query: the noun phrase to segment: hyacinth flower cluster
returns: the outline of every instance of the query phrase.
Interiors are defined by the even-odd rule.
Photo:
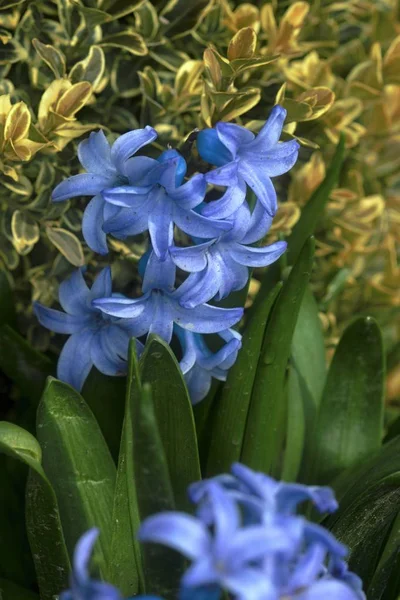
[[[326,529],[297,514],[299,505],[308,500],[322,513],[336,511],[337,503],[330,488],[278,482],[266,475],[255,472],[241,464],[233,464],[231,473],[193,484],[189,489],[189,496],[196,507],[196,516],[177,512],[160,513],[145,519],[139,531],[139,539],[143,542],[163,544],[179,552],[192,562],[180,580],[180,600],[189,599],[216,600],[227,597],[239,600],[365,600],[361,580],[349,570],[345,561],[347,549]],[[62,594],[60,600],[76,600],[81,597],[87,600],[123,600],[118,590],[108,584],[91,580],[86,569],[97,533],[93,530],[83,536],[77,547],[70,591]],[[149,600],[153,596],[143,596]]]
[[[92,196],[84,212],[82,230],[85,241],[94,252],[104,255],[108,252],[107,235],[123,240],[148,233],[148,248],[142,259],[143,274],[142,297],[131,299],[112,292],[109,269],[104,270],[89,290],[80,271],[60,286],[59,299],[63,312],[36,304],[35,311],[40,322],[54,332],[72,335],[62,350],[58,367],[58,377],[80,390],[93,364],[107,376],[126,373],[129,337],[139,338],[137,346],[139,354],[147,334],[155,333],[169,344],[174,336],[181,344],[180,363],[193,404],[200,401],[208,392],[213,378],[224,380],[241,346],[240,335],[232,328],[241,320],[243,308],[222,308],[215,304],[233,292],[245,288],[249,277],[249,267],[265,267],[279,258],[286,248],[286,242],[279,241],[265,247],[253,246],[267,234],[277,207],[277,197],[271,178],[287,172],[296,161],[299,147],[297,141],[279,142],[286,114],[282,107],[274,106],[269,118],[257,136],[242,126],[219,122],[215,128],[200,131],[197,138],[197,150],[202,159],[210,165],[208,173],[196,173],[186,179],[187,163],[177,150],[168,149],[155,158],[136,154],[156,139],[157,133],[150,126],[121,135],[111,146],[102,131],[93,133],[79,145],[78,157],[86,173],[76,175],[60,183],[53,192],[53,201],[58,202],[81,196]],[[211,352],[204,334],[219,334],[223,345],[217,352]],[[248,190],[253,190],[256,200],[252,210],[246,200]],[[210,199],[208,193],[211,186],[220,191],[218,199]]]

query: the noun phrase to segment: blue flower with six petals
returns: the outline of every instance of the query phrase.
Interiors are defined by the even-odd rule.
[[[106,234],[103,229],[103,224],[117,212],[113,207],[106,205],[101,195],[102,190],[115,186],[119,186],[129,182],[128,174],[125,170],[125,161],[143,147],[157,138],[157,133],[152,127],[147,126],[143,129],[134,130],[120,136],[111,147],[102,131],[91,133],[88,139],[81,142],[78,147],[78,159],[87,172],[70,177],[56,186],[52,195],[52,200],[57,202],[80,196],[94,196],[85,209],[82,224],[82,231],[86,242],[93,251],[103,255],[108,253]],[[136,176],[141,177],[140,168]]]
[[[297,160],[299,145],[295,139],[288,142],[278,143],[286,116],[286,110],[278,105],[273,108],[267,121],[256,137],[249,129],[230,123],[220,122],[212,129],[207,129],[200,131],[197,137],[197,146],[200,156],[206,161],[219,168],[208,174],[207,178],[208,182],[231,188],[224,197],[219,200],[218,211],[210,205],[203,214],[216,217],[227,216],[235,211],[245,199],[245,190],[246,184],[255,194],[269,215],[273,216],[277,209],[277,197],[271,178],[285,173],[291,169]]]
[[[81,268],[59,285],[59,302],[65,312],[46,307],[38,303],[34,303],[34,311],[40,323],[53,332],[70,335],[62,350],[58,361],[57,372],[57,377],[80,391],[93,365],[101,372],[107,375],[120,375],[126,373],[129,341],[133,334],[132,321],[128,319],[116,319],[108,316],[93,305],[93,301],[98,298],[109,297],[112,293],[111,269],[107,267],[101,271],[90,289],[86,285]],[[141,351],[141,345],[138,341],[138,350]]]

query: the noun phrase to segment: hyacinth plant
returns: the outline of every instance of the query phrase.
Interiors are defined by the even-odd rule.
[[[314,230],[324,210],[326,189],[335,185],[343,159],[344,139],[340,140],[326,179],[291,235],[267,245],[262,241],[273,226],[278,207],[277,187],[298,159],[299,142],[281,139],[287,110],[275,104],[262,126],[254,130],[223,121],[192,134],[178,148],[163,148],[152,126],[135,129],[110,142],[102,131],[92,132],[78,147],[82,171],[60,181],[51,192],[55,208],[74,198],[87,198],[81,226],[87,246],[99,257],[100,269],[80,268],[67,275],[58,288],[59,308],[36,302],[33,309],[42,328],[54,332],[53,352],[45,355],[35,350],[17,333],[11,290],[1,278],[2,334],[7,350],[2,353],[2,369],[19,393],[11,399],[15,417],[0,423],[5,513],[10,516],[1,521],[0,591],[6,600],[118,600],[140,597],[180,600],[276,600],[357,599],[396,600],[398,595],[400,466],[398,430],[383,423],[384,353],[379,325],[370,317],[359,316],[345,329],[328,371],[321,323],[309,282],[314,262]],[[126,273],[112,259],[113,246],[128,241],[142,251]],[[262,285],[253,301],[248,289],[251,272],[257,273]],[[305,499],[312,503],[300,513],[297,506]],[[125,285],[113,286],[115,270]],[[14,459],[29,467],[21,471]],[[88,568],[93,549],[93,570]]]

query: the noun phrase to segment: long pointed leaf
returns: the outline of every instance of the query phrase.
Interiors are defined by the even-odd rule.
[[[119,457],[113,509],[113,527],[111,547],[111,561],[109,571],[109,580],[117,586],[125,596],[132,596],[138,593],[140,587],[144,590],[143,576],[141,569],[141,557],[140,548],[136,538],[140,522],[140,518],[136,492],[134,466],[133,420],[132,416],[133,406],[140,402],[141,386],[136,350],[136,340],[130,342],[129,357],[129,368],[126,393],[125,411]]]
[[[343,470],[366,458],[379,449],[383,435],[383,408],[385,367],[382,339],[378,324],[370,317],[357,319],[345,331],[336,350],[328,375],[317,421],[313,447],[314,466],[312,470],[313,480],[322,483],[329,482]]]
[[[141,362],[141,374],[143,383],[150,383],[152,391],[153,403],[158,426],[166,457],[176,506],[178,510],[191,509],[187,496],[187,488],[190,483],[201,479],[201,475],[196,433],[192,407],[184,379],[176,359],[168,345],[160,338],[152,335],[147,344]]]
[[[61,524],[58,505],[55,493],[41,465],[42,452],[39,443],[29,432],[12,423],[0,422],[0,451],[26,464],[30,469],[26,500],[26,521],[28,534],[42,600],[51,600],[63,589],[67,587],[67,580],[70,569],[70,565]]]
[[[43,466],[56,492],[68,549],[71,556],[78,538],[89,528],[96,526],[101,531],[98,543],[100,570],[104,574],[110,561],[111,553],[112,511],[115,485],[116,471],[111,455],[97,423],[91,411],[78,392],[63,382],[50,378],[38,409],[37,426],[38,437],[43,453]]]
[[[311,273],[314,249],[314,241],[311,237],[305,244],[296,263],[283,287],[278,301],[275,305],[265,331],[261,353],[257,368],[251,399],[245,434],[242,456],[243,462],[254,469],[269,472],[275,466],[283,442],[285,411],[285,402],[284,385],[294,330],[304,293]]]
[[[174,509],[174,499],[171,481],[169,476],[167,460],[159,431],[149,384],[145,384],[141,393],[133,404],[133,416],[134,466],[136,490],[141,519],[162,511]],[[145,544],[142,550],[144,565],[145,589],[163,597],[176,597],[181,570],[181,560],[167,549],[157,545]]]
[[[241,453],[250,401],[259,357],[262,345],[266,324],[273,305],[282,287],[280,282],[258,307],[246,327],[242,340],[242,346],[235,363],[229,372],[227,380],[223,387],[221,396],[217,401],[212,414],[210,447],[207,468],[207,474],[211,476],[229,470],[232,463],[240,460]]]

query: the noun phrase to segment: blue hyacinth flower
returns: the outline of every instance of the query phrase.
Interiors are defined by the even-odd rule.
[[[172,337],[174,324],[193,332],[202,333],[216,333],[230,328],[240,320],[243,314],[243,308],[224,309],[205,304],[189,310],[180,305],[180,289],[174,289],[175,277],[175,267],[169,255],[165,261],[160,261],[154,252],[152,252],[147,263],[142,288],[143,296],[137,299],[132,299],[117,297],[103,298],[93,301],[94,305],[106,314],[123,319],[128,319],[131,324],[135,337],[140,337],[148,333],[155,333],[169,343]]]
[[[93,365],[101,372],[107,375],[120,375],[126,373],[129,341],[132,336],[132,322],[128,319],[117,319],[107,316],[92,304],[93,299],[112,296],[112,289],[111,270],[107,267],[101,271],[90,290],[85,282],[82,270],[77,270],[66,280],[59,285],[59,302],[65,312],[46,307],[38,303],[34,303],[34,311],[40,323],[53,332],[70,335],[62,350],[58,361],[57,372],[58,378],[80,390]],[[138,352],[141,346],[138,342]]]
[[[183,184],[183,180],[186,170],[186,162],[176,150],[167,150],[161,154],[158,160],[148,159],[148,171],[135,186],[113,187],[102,192],[106,202],[116,207],[122,207],[125,211],[109,219],[104,225],[104,230],[120,237],[125,237],[138,234],[148,230],[149,232],[153,249],[160,260],[165,260],[169,249],[173,243],[174,223],[187,234],[201,238],[213,237],[230,228],[229,223],[207,218],[192,210],[202,202],[205,196],[207,184],[204,175],[197,174]]]
[[[85,241],[92,250],[103,255],[108,253],[106,235],[102,228],[105,221],[113,217],[118,210],[104,202],[101,193],[104,189],[122,185],[129,182],[128,175],[125,169],[125,164],[128,158],[135,154],[139,149],[155,140],[157,136],[156,130],[148,126],[143,129],[134,130],[120,136],[111,147],[102,131],[91,133],[88,139],[81,142],[78,147],[78,159],[87,172],[70,177],[56,186],[51,199],[57,202],[80,196],[94,196],[85,209],[82,224],[82,230]],[[136,179],[141,177],[143,166],[141,162],[137,162]],[[129,173],[132,177],[132,165]],[[146,157],[136,157],[142,158],[146,161]]]
[[[290,537],[274,527],[268,528],[258,525],[242,528],[240,513],[232,497],[216,482],[209,487],[209,499],[212,504],[214,520],[212,529],[200,519],[181,513],[161,513],[145,520],[139,531],[139,539],[144,542],[162,543],[178,551],[191,560],[192,564],[182,577],[181,584],[184,589],[216,585],[236,598],[270,598],[271,583],[259,567],[265,555],[278,552],[283,555],[291,549]]]
[[[213,353],[208,347],[203,336],[199,334],[177,327],[176,326],[175,331],[180,341],[182,349],[182,358],[180,362],[180,367],[184,376],[189,392],[192,403],[196,404],[205,398],[210,389],[213,378],[223,381],[226,380],[228,371],[236,360],[238,352],[241,347],[241,335],[233,329],[229,329],[218,334],[226,343],[217,352]]]
[[[200,131],[197,137],[197,146],[200,156],[206,161],[220,168],[208,174],[208,182],[223,186],[228,186],[227,195],[217,201],[217,206],[213,208],[212,203],[205,210],[204,215],[221,218],[221,215],[228,216],[236,210],[243,203],[245,196],[244,192],[246,185],[252,190],[270,216],[274,216],[277,209],[277,197],[271,178],[284,174],[291,169],[297,160],[299,145],[295,139],[288,142],[278,143],[282,132],[283,124],[287,114],[285,109],[280,106],[275,106],[265,124],[256,137],[250,130],[235,124],[222,122],[217,123],[215,128]]]
[[[119,590],[112,585],[108,583],[92,579],[89,573],[89,565],[93,551],[94,546],[99,534],[98,530],[94,528],[88,531],[81,537],[76,546],[74,554],[73,565],[73,571],[70,578],[70,589],[61,593],[60,600],[123,600],[123,597]],[[135,600],[161,600],[158,596],[135,596]]]
[[[223,475],[191,485],[190,497],[197,505],[197,517],[172,512],[160,514],[145,520],[138,534],[142,541],[160,543],[177,550],[193,562],[182,578],[181,585],[189,599],[191,588],[195,592],[207,586],[218,586],[221,593],[237,600],[280,600],[284,598],[300,600],[316,600],[324,597],[330,600],[365,600],[360,579],[348,570],[343,558],[347,550],[329,531],[296,514],[296,507],[304,500],[311,499],[320,510],[329,511],[338,507],[330,488],[310,487],[276,481],[237,463],[232,468],[232,475]],[[254,511],[253,518],[249,521],[246,514],[249,509]]]
[[[244,288],[247,283],[249,276],[248,267],[264,267],[274,262],[285,252],[287,245],[283,240],[261,248],[248,245],[259,239],[260,234],[263,235],[270,225],[271,218],[265,219],[266,214],[261,205],[257,205],[255,210],[251,216],[247,203],[243,203],[233,216],[227,221],[232,224],[232,228],[218,237],[198,245],[184,248],[174,246],[169,250],[173,260],[178,267],[191,274],[181,286],[181,304],[185,307],[194,307],[213,298],[220,300],[226,297],[232,292]]]

